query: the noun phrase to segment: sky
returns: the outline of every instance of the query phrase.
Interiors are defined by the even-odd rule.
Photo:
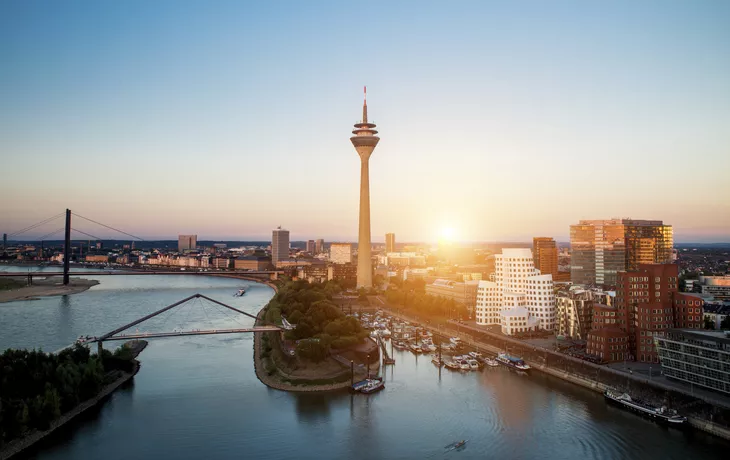
[[[67,209],[144,238],[176,238],[177,234],[197,234],[200,239],[270,240],[271,230],[280,225],[290,230],[292,239],[356,240],[358,226],[359,159],[350,142],[352,125],[361,118],[363,85],[367,85],[369,118],[378,125],[381,140],[370,160],[372,241],[383,241],[385,232],[395,232],[397,241],[435,241],[444,231],[463,241],[527,241],[538,235],[568,241],[569,227],[580,219],[658,219],[674,226],[676,242],[730,242],[730,1],[521,1],[397,2],[85,1],[0,1],[0,232],[10,233]],[[114,237],[113,231],[76,221],[73,227],[101,237]],[[25,235],[35,238],[54,230],[57,221]]]

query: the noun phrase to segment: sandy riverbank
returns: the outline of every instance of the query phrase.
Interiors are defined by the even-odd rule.
[[[34,277],[32,286],[24,286],[20,288],[11,290],[0,291],[0,303],[22,300],[36,300],[41,297],[51,296],[68,295],[79,293],[87,290],[93,286],[99,284],[99,281],[79,278],[71,278],[69,285],[63,285],[59,277],[50,277],[46,279],[41,279]],[[25,284],[27,280],[21,277],[13,279],[20,283]]]

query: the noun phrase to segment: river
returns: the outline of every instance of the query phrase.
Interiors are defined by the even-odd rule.
[[[436,458],[565,459],[726,458],[730,443],[699,433],[684,433],[668,429],[606,404],[600,395],[540,373],[522,377],[501,367],[463,375],[436,368],[428,357],[395,351],[396,365],[385,369],[386,389],[374,395],[326,394],[315,395],[287,393],[268,389],[255,378],[252,360],[252,337],[248,335],[217,336],[153,339],[139,358],[143,365],[133,384],[115,393],[98,411],[75,422],[30,453],[36,459],[104,458],[109,459],[348,458],[383,458],[406,459]],[[104,333],[190,295],[200,293],[254,314],[265,304],[274,292],[265,285],[232,279],[184,276],[130,276],[99,276],[100,284],[85,292],[71,296],[0,304],[0,348],[40,347],[52,352],[74,341],[78,336]],[[138,326],[139,331],[250,326],[254,320],[223,312],[208,302],[197,301],[158,317],[149,326]],[[470,440],[463,450],[446,452],[443,446],[460,439]],[[231,296],[242,285],[249,289],[241,298]]]

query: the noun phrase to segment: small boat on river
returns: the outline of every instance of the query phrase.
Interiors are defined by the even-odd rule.
[[[238,290],[234,296],[237,297],[243,296],[246,292],[245,288],[242,288]]]
[[[352,390],[365,394],[370,394],[384,389],[385,384],[382,377],[373,377],[357,382],[352,385]]]
[[[510,368],[516,369],[522,371],[528,371],[531,367],[527,364],[520,358],[510,356],[506,353],[501,353],[496,357],[497,362],[506,366]]]

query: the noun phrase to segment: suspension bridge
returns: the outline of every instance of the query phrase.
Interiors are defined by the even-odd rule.
[[[86,345],[97,343],[99,355],[103,350],[103,343],[110,341],[176,337],[250,333],[257,332],[274,332],[283,330],[281,327],[258,320],[256,316],[201,294],[197,293],[167,306],[104,334],[97,336],[82,336],[76,342],[64,348],[69,348],[78,343]],[[214,328],[212,324],[209,329],[192,328],[188,330],[176,329],[170,331],[160,330],[144,332],[140,332],[138,326],[151,319],[196,300],[204,300],[229,311],[254,319],[254,326],[249,326],[230,328]],[[209,321],[211,320],[204,306],[201,302],[202,310]],[[134,332],[124,333],[132,328],[136,328]],[[185,320],[189,320],[190,310]],[[169,317],[163,324],[167,324]],[[236,321],[235,315],[232,319]],[[257,325],[256,322],[262,323]],[[230,315],[227,319],[231,319]]]
[[[72,227],[72,216],[85,222],[94,224],[140,241],[144,241],[143,238],[90,218],[85,217],[66,209],[65,213],[61,213],[48,218],[9,234],[3,233],[3,251],[6,247],[8,239],[22,235],[46,225],[50,224],[65,215],[65,226],[57,229],[38,238],[42,249],[44,241],[63,231],[65,236],[64,240],[63,261],[63,272],[36,271],[38,272],[0,272],[0,277],[28,277],[28,283],[32,285],[33,277],[44,277],[63,276],[63,285],[68,285],[70,276],[70,264],[72,256],[71,236],[73,232],[98,240],[103,239],[90,233]],[[182,271],[168,270],[116,270],[112,271],[86,272],[80,271],[73,271],[74,276],[105,276],[114,275],[118,276],[131,275],[187,275],[251,277],[255,279],[276,279],[284,271],[270,270],[255,270],[239,272],[217,272],[189,270]]]

